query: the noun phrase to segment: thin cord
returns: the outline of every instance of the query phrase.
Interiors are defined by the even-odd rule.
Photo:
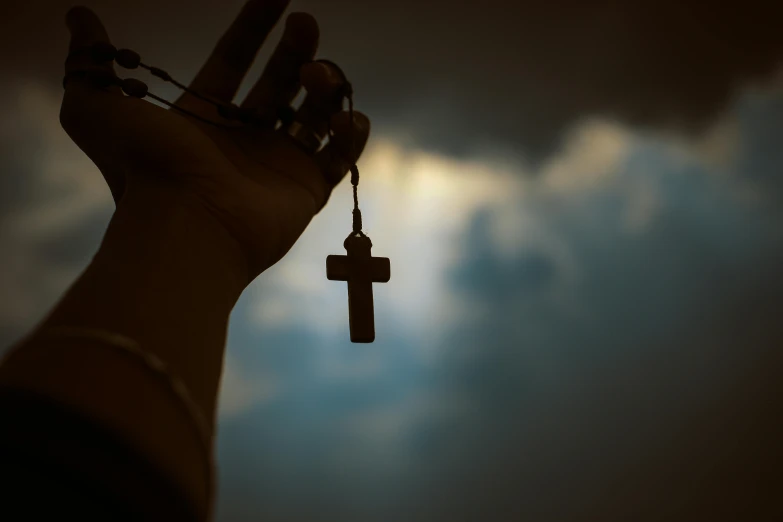
[[[350,168],[351,176],[351,181],[353,193],[354,206],[352,214],[353,220],[353,233],[366,237],[362,230],[362,221],[361,210],[359,209],[358,196],[359,172],[358,167],[355,162],[356,155],[355,150],[356,146],[355,141],[353,95],[352,90],[350,87],[348,93],[349,114],[350,128],[349,132],[350,146],[350,156],[353,163]]]
[[[139,63],[139,66],[150,71],[151,74],[163,80],[163,81],[171,83],[180,89],[189,94],[220,108],[223,104],[218,101],[197,92],[172,78],[169,74],[160,68],[147,65],[143,63]]]
[[[223,128],[229,129],[234,127],[222,124],[209,120],[187,110],[180,107],[175,104],[164,99],[160,97],[148,92],[145,96],[151,98],[164,104],[169,107],[185,114],[196,119],[208,124]]]

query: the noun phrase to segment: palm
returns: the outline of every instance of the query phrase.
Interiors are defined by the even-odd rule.
[[[192,191],[209,206],[217,209],[224,226],[229,227],[234,234],[249,238],[264,238],[265,249],[272,245],[278,259],[289,249],[324,203],[331,189],[315,160],[283,134],[249,126],[230,128],[217,127],[140,100],[124,98],[129,110],[125,125],[132,134],[128,144],[130,150],[145,151],[137,171],[141,175],[165,164],[165,175],[182,184],[184,190]],[[216,111],[186,96],[177,101],[178,105],[207,119],[219,121]]]
[[[124,96],[118,92],[98,91],[88,85],[67,87],[61,117],[64,128],[99,167],[117,200],[137,181],[162,176],[196,196],[212,214],[253,252],[273,263],[287,252],[328,198],[333,187],[344,175],[349,163],[333,158],[343,150],[336,150],[341,138],[316,155],[306,152],[283,133],[275,131],[272,125],[264,127],[238,125],[220,118],[214,106],[185,93],[175,105],[221,126],[211,125],[177,111],[163,108],[143,100]],[[299,15],[297,24],[289,23],[283,41],[278,46],[269,65],[243,104],[255,109],[273,110],[270,101],[288,103],[299,88],[299,70],[315,53],[312,36],[302,32],[315,30],[317,43],[317,28],[311,18]],[[252,0],[245,7],[191,85],[193,89],[229,103],[251,60],[239,68],[234,62],[228,71],[224,63],[227,51],[236,53],[238,45],[248,45],[249,17],[270,17],[270,3],[285,7],[284,3],[267,0]],[[74,25],[82,31],[82,40],[108,40],[96,15],[84,10],[69,19],[74,40],[79,40]],[[298,30],[308,52],[295,52],[291,63],[285,63],[283,53],[288,52]],[[361,151],[369,126],[359,130],[356,150]],[[269,97],[270,85],[275,85],[284,92]],[[307,85],[309,103],[316,99]],[[326,91],[336,86],[321,82]],[[348,119],[342,118],[345,127],[351,127]],[[327,122],[314,122],[323,129]]]

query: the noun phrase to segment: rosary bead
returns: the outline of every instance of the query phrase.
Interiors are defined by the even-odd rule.
[[[167,82],[172,80],[172,77],[167,73],[163,70],[157,67],[150,67],[149,70],[151,74]]]
[[[99,64],[114,60],[117,50],[113,45],[107,42],[97,42],[92,45],[90,50],[93,60]]]
[[[121,85],[123,92],[129,96],[138,98],[142,98],[146,96],[148,92],[148,86],[143,82],[137,79],[131,78],[127,78],[123,80]]]
[[[124,68],[129,69],[135,69],[140,65],[141,59],[139,54],[129,49],[121,49],[116,52],[115,60],[117,64]]]

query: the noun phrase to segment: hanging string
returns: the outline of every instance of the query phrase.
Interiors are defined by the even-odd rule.
[[[349,113],[350,129],[349,134],[350,144],[350,158],[353,163],[350,168],[351,177],[350,181],[352,186],[354,206],[352,213],[353,219],[353,233],[366,237],[362,230],[362,220],[361,211],[359,207],[358,198],[359,170],[355,162],[356,154],[354,112],[352,90],[348,83],[349,96],[348,94]]]

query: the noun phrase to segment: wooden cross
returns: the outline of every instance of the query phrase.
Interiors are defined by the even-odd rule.
[[[384,283],[390,281],[390,259],[383,257],[371,257],[371,243],[368,237],[352,233],[343,243],[348,255],[329,255],[326,260],[327,278],[331,280],[348,281],[348,295],[350,340],[355,343],[372,343],[375,338],[372,283]]]

